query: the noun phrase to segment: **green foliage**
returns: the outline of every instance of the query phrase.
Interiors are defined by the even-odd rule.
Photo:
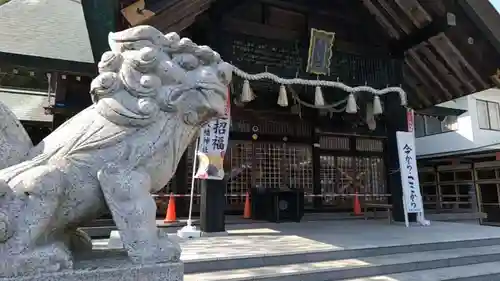
[[[2,5],[10,1],[11,0],[0,0],[0,5]]]

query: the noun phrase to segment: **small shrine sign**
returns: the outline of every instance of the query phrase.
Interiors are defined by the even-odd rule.
[[[335,37],[335,33],[325,31],[312,28],[311,30],[309,51],[308,52],[308,59],[306,71],[313,74],[320,75],[329,75],[330,71],[330,67],[332,55],[332,49]]]

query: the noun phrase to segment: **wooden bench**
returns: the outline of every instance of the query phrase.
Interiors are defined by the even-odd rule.
[[[389,223],[392,223],[392,208],[393,208],[392,204],[374,203],[364,203],[363,206],[364,211],[363,214],[366,221],[368,218],[368,211],[371,210],[373,211],[373,218],[377,219],[377,209],[382,209],[386,211],[387,216]]]

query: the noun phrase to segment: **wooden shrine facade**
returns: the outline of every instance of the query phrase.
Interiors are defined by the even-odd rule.
[[[252,187],[285,187],[303,189],[306,197],[305,204],[306,209],[341,211],[350,211],[352,207],[352,199],[356,191],[367,201],[387,202],[389,196],[387,188],[385,158],[384,154],[385,138],[368,135],[337,134],[317,131],[308,120],[301,120],[296,116],[281,115],[281,120],[275,115],[258,112],[244,112],[246,117],[234,117],[228,150],[226,154],[224,166],[227,176],[226,190],[228,211],[240,213],[243,209],[246,193]],[[191,183],[193,146],[187,153],[186,161],[188,166],[184,171],[187,176],[187,182]],[[183,191],[182,186],[175,186],[175,179],[169,192],[188,194],[190,190],[188,184]],[[196,181],[195,194],[200,194],[200,184]],[[175,176],[185,178],[181,173]],[[195,204],[200,201],[195,199]]]
[[[222,0],[83,0],[82,4],[95,62],[106,48],[108,32],[140,24],[150,24],[165,32],[176,31],[200,44],[207,44],[220,52],[223,58],[250,73],[269,71],[284,77],[317,78],[305,71],[309,44],[309,35],[312,28],[335,33],[330,69],[321,79],[341,81],[351,86],[368,85],[377,88],[400,85],[407,91],[410,107],[417,109],[424,108],[487,88],[494,85],[500,59],[500,33],[492,28],[500,19],[487,1],[465,0],[452,1],[396,0],[252,0],[248,1]],[[373,97],[362,93],[357,97],[359,109],[357,114],[314,109],[295,102],[289,97],[289,107],[276,106],[279,85],[259,81],[251,84],[257,99],[243,105],[239,100],[243,80],[236,77],[232,85],[232,129],[225,167],[230,174],[226,186],[227,202],[230,209],[241,210],[243,197],[249,187],[257,185],[288,185],[303,188],[309,196],[306,204],[313,209],[349,210],[353,192],[359,192],[367,200],[383,201],[401,197],[394,132],[407,129],[406,110],[399,105],[399,98],[389,95],[382,101],[386,114],[373,118],[365,111]],[[43,64],[41,68],[58,74],[53,76],[61,81],[51,113],[55,113],[54,128],[89,102],[87,92],[88,83],[93,75],[86,64],[75,70],[64,64],[56,65],[38,58],[25,59],[0,53],[3,63],[10,66]],[[166,191],[184,194],[189,194],[192,149],[184,155],[175,177]],[[314,89],[295,86],[288,90],[297,94],[304,103],[314,103]],[[323,89],[326,105],[346,97],[346,92],[330,89]],[[179,201],[178,206],[188,206]]]
[[[388,186],[388,162],[395,160],[388,158],[388,127],[384,116],[368,121],[365,107],[371,97],[362,95],[358,96],[360,107],[358,114],[335,113],[327,110],[316,110],[289,100],[290,107],[279,107],[276,103],[279,85],[266,82],[252,82],[252,88],[257,98],[251,102],[243,104],[239,100],[243,80],[235,77],[231,88],[232,110],[232,121],[230,141],[225,161],[225,169],[227,174],[226,199],[228,211],[242,212],[246,191],[255,186],[302,188],[306,193],[306,208],[329,210],[348,211],[352,209],[352,198],[357,191],[366,201],[388,202],[391,193]],[[389,85],[396,86],[405,84],[404,74],[405,58],[393,52],[404,52],[395,40],[401,38],[385,32],[386,27],[379,25],[368,4],[357,1],[266,1],[165,1],[166,8],[162,9],[160,4],[146,1],[131,1],[123,4],[122,14],[132,25],[151,24],[165,31],[180,31],[199,44],[209,45],[219,52],[223,58],[249,73],[269,71],[283,77],[317,78],[305,71],[309,45],[309,30],[313,28],[335,33],[334,49],[329,74],[320,79],[341,81],[349,85],[369,85],[376,88],[383,88]],[[166,193],[189,194],[192,172],[193,147],[186,154],[170,186],[166,189]],[[294,87],[289,90],[298,94],[303,101],[313,104],[314,90],[303,87]],[[323,89],[326,103],[333,103],[347,95],[341,91]],[[414,106],[424,106],[421,100],[412,96],[410,100]],[[176,205],[187,210],[187,199]],[[198,181],[195,194],[201,193]],[[198,196],[194,203],[202,204]]]
[[[424,108],[493,86],[500,50],[491,39],[492,33],[484,29],[484,19],[479,15],[485,8],[463,1],[371,0],[349,1],[294,0],[290,1],[270,0],[248,1],[184,1],[142,1],[122,1],[122,14],[128,25],[150,24],[166,32],[175,31],[192,38],[196,43],[209,45],[219,52],[223,58],[249,73],[269,71],[283,77],[317,79],[306,71],[310,32],[312,28],[335,33],[330,69],[321,79],[341,81],[351,86],[367,85],[377,88],[400,85],[407,91],[410,107],[417,109]],[[399,174],[394,172],[398,167],[394,136],[395,130],[406,130],[406,111],[392,101],[385,99],[384,108],[392,114],[369,119],[365,109],[371,97],[361,94],[358,98],[359,109],[357,115],[313,109],[289,99],[289,107],[276,106],[279,85],[260,81],[250,84],[257,98],[249,103],[240,103],[239,98],[243,82],[239,77],[235,77],[231,88],[232,118],[230,141],[225,161],[227,210],[241,212],[247,191],[254,186],[303,188],[306,195],[306,209],[351,211],[353,194],[357,191],[365,201],[387,202],[400,191]],[[166,193],[190,194],[193,151],[192,147],[186,154]],[[288,90],[297,94],[303,102],[314,103],[314,89],[296,86]],[[323,89],[326,104],[331,104],[347,96],[341,91]],[[201,194],[200,185],[197,181],[195,194]],[[179,204],[187,210],[187,199]],[[201,204],[200,196],[194,203]]]

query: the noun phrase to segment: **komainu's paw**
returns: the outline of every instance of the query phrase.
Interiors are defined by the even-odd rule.
[[[92,251],[92,241],[89,235],[85,232],[79,229],[69,229],[64,233],[67,237],[67,245],[71,252],[75,253],[79,253],[88,252]]]
[[[158,248],[158,252],[159,258],[162,258],[164,262],[176,262],[180,261],[181,252],[182,252],[180,245],[178,243],[168,240],[168,242],[166,241],[160,241],[164,244]]]
[[[4,181],[0,179],[0,198],[10,194],[12,193],[12,191],[8,184]]]
[[[12,214],[12,210],[10,208],[14,202],[13,201],[13,193],[9,186],[2,180],[0,180],[0,243],[8,240],[13,234],[12,223],[9,219],[9,214]]]
[[[161,239],[150,244],[147,242],[142,245],[149,244],[149,245],[145,247],[141,247],[140,249],[134,247],[135,250],[129,251],[129,256],[132,262],[140,264],[166,263],[175,262],[179,262],[181,254],[181,247],[177,243],[165,238]]]
[[[0,242],[4,242],[8,240],[13,234],[13,231],[9,221],[9,219],[6,214],[0,211]]]

